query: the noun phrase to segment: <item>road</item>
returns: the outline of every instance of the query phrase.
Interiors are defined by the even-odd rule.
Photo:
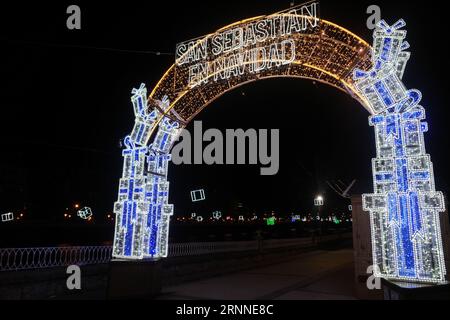
[[[354,276],[353,265],[353,249],[341,249],[332,251],[321,250],[307,253],[296,256],[290,261],[201,280],[163,288],[163,292],[159,299],[172,300],[196,300],[200,299],[215,300],[321,300],[351,300],[355,299],[353,291]]]

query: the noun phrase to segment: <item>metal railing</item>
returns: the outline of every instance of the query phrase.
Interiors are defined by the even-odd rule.
[[[112,252],[112,246],[86,246],[82,247],[52,247],[30,248],[8,248],[0,249],[0,271],[11,271],[31,269],[40,269],[73,265],[86,265],[103,264],[107,263],[111,260]],[[307,247],[312,245],[319,239],[307,238],[297,238],[295,239],[277,239],[260,241],[256,240],[248,241],[177,243],[169,244],[169,257],[177,257],[196,256],[223,253],[254,251],[266,249],[272,249],[292,247]],[[321,242],[336,240],[343,235],[328,235],[321,238]]]
[[[112,246],[86,246],[84,247],[51,247],[29,248],[10,248],[0,249],[0,271],[9,271],[31,269],[39,269],[75,265],[83,265],[107,263],[111,260]]]

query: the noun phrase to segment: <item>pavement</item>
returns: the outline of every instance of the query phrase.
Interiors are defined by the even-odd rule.
[[[195,281],[163,288],[163,292],[159,299],[166,300],[300,300],[354,300],[354,276],[353,249],[339,249],[341,250],[327,251],[323,250],[306,253],[292,257],[291,261],[271,265]]]

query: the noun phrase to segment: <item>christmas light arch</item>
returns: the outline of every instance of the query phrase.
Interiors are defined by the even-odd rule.
[[[234,77],[213,81],[192,83],[188,66],[174,64],[164,75],[149,95],[144,85],[132,92],[132,101],[136,118],[135,125],[132,132],[125,140],[123,177],[120,181],[118,199],[114,207],[116,222],[113,257],[134,260],[149,258],[155,259],[167,257],[170,218],[173,214],[173,205],[168,204],[169,183],[166,178],[171,149],[181,131],[194,117],[213,101],[229,91],[250,82],[273,77],[294,77],[310,79],[330,85],[351,95],[370,113],[369,124],[375,127],[377,156],[373,161],[374,194],[363,195],[363,208],[370,214],[373,257],[376,274],[385,278],[436,283],[444,281],[446,274],[439,221],[439,212],[444,211],[443,195],[435,190],[433,169],[430,157],[425,150],[423,135],[428,129],[425,119],[425,109],[419,105],[422,96],[418,90],[407,90],[401,81],[410,53],[405,51],[409,46],[405,40],[406,31],[400,29],[406,25],[402,19],[391,27],[382,20],[375,31],[373,48],[362,39],[344,28],[325,20],[307,17],[306,28],[300,32],[266,40],[262,45],[269,46],[274,42],[289,39],[295,46],[295,53],[286,64],[272,60],[273,67],[257,72],[245,72]],[[293,13],[278,13],[274,15],[251,18],[230,25],[200,39],[198,43],[219,33],[253,24],[268,18],[284,17]],[[254,60],[246,63],[261,63],[259,56],[253,55]],[[223,53],[218,59],[231,54]]]

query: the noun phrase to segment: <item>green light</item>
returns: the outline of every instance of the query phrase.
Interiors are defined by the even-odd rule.
[[[268,226],[274,226],[276,222],[276,218],[275,217],[271,217],[267,219],[266,222]]]
[[[340,224],[341,221],[337,218],[335,217],[333,217],[333,222],[336,224]]]

